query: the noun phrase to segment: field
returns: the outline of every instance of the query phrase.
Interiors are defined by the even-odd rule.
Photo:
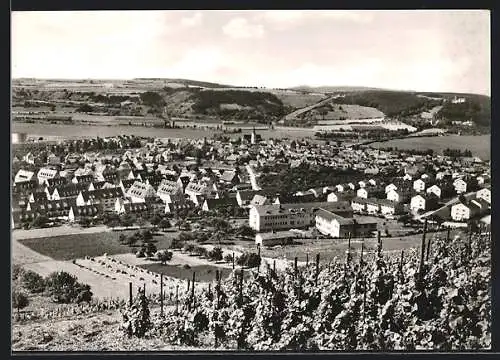
[[[491,135],[467,136],[447,135],[449,136],[423,137],[397,139],[381,142],[376,142],[371,144],[372,147],[396,147],[400,150],[405,149],[431,149],[442,154],[442,151],[447,148],[464,150],[468,149],[472,152],[474,156],[477,156],[484,160],[489,160],[491,157],[491,151],[490,147],[491,139]]]
[[[105,254],[111,255],[128,253],[131,252],[130,247],[120,244],[118,239],[120,234],[130,234],[135,231],[127,232],[107,232],[80,234],[74,234],[40,238],[22,239],[18,241],[23,245],[36,252],[49,257],[55,260],[69,260],[81,258],[88,256],[93,257]],[[167,235],[155,236],[156,246],[160,249],[169,247],[173,232]]]
[[[335,259],[342,260],[348,247],[348,239],[297,239],[295,245],[277,246],[269,248],[263,248],[261,252],[261,256],[270,258],[285,259],[292,262],[296,256],[299,262],[305,262],[308,254],[310,263],[319,252],[322,260],[329,262]],[[389,253],[394,252],[406,251],[410,249],[419,247],[421,243],[422,234],[418,234],[401,237],[382,237],[383,246],[383,250]],[[365,251],[373,252],[376,248],[377,241],[376,238],[364,238],[364,247]],[[356,254],[354,258],[359,256],[363,240],[361,238],[351,239],[351,247]],[[255,246],[248,244],[240,244],[236,248],[249,251],[255,251]],[[446,232],[427,234],[427,239],[440,235],[445,236]],[[458,232],[451,230],[451,238]]]
[[[214,129],[207,128],[196,128],[168,129],[138,126],[125,126],[73,125],[51,124],[39,124],[21,123],[13,122],[11,126],[11,132],[27,133],[29,137],[37,137],[66,139],[70,139],[94,137],[108,137],[120,135],[133,135],[147,137],[172,138],[201,139],[223,133]],[[275,138],[283,138],[287,137],[293,139],[309,138],[313,139],[314,133],[311,129],[289,128],[277,128],[274,130],[258,130],[257,133],[261,135],[264,139]],[[234,137],[243,135],[242,134],[225,134],[228,136]],[[249,132],[252,130],[248,130],[244,133]]]
[[[177,278],[183,280],[188,280],[192,279],[193,272],[196,272],[195,279],[198,282],[212,282],[215,278],[216,270],[221,271],[224,279],[231,273],[231,269],[224,268],[211,265],[203,265],[191,266],[187,268],[183,266],[179,265],[173,265],[167,264],[163,265],[158,263],[142,265],[139,266],[150,271],[157,273],[163,274],[167,276]]]

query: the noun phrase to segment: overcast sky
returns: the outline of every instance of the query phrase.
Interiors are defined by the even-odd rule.
[[[333,11],[274,11],[111,11],[61,12],[12,12],[12,77],[63,78],[105,78],[166,77],[211,81],[234,85],[284,87],[301,85],[364,86],[406,90],[468,92],[490,95],[490,23],[488,11]]]

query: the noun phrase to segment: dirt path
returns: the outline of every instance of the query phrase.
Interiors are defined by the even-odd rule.
[[[13,264],[17,264],[21,265],[40,262],[49,261],[53,261],[53,259],[47,256],[41,254],[21,244],[17,240],[13,239],[11,241],[11,260]]]

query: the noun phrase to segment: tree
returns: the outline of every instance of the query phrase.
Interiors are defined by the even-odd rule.
[[[155,214],[151,220],[150,221],[152,225],[156,227],[161,223],[162,219],[160,215],[159,214]]]
[[[146,243],[151,242],[151,241],[153,238],[153,236],[150,230],[144,230],[142,233],[142,238],[144,243]]]
[[[170,228],[172,226],[169,220],[165,218],[162,218],[158,225],[163,231],[166,229]]]
[[[75,111],[77,112],[81,112],[85,113],[92,112],[93,110],[93,109],[90,105],[85,103],[85,104],[80,105]]]
[[[83,227],[89,227],[91,224],[91,219],[87,217],[81,217],[79,221],[79,224]]]
[[[78,283],[76,291],[76,296],[75,301],[78,303],[85,302],[89,303],[92,299],[93,294],[89,285],[85,284],[82,284]]]
[[[126,235],[122,234],[120,234],[119,237],[119,241],[121,244],[125,244],[127,241],[127,239]]]
[[[157,248],[155,244],[151,242],[148,242],[143,245],[144,252],[147,257],[153,257],[156,252],[157,252]]]
[[[208,252],[208,256],[210,260],[215,261],[221,261],[223,258],[223,253],[221,248],[219,247],[215,247],[210,251]]]
[[[80,301],[80,299],[88,299],[89,295],[91,298],[90,286],[84,284],[78,283],[76,277],[64,271],[52,272],[46,279],[46,288],[53,301],[59,303],[69,303],[75,301]],[[82,294],[86,292],[90,292],[90,294]]]
[[[136,257],[138,258],[142,258],[145,257],[145,250],[144,248],[140,248],[136,253]]]
[[[24,308],[29,305],[29,300],[27,296],[23,293],[15,290],[12,294],[12,306],[17,309],[17,313],[19,317],[19,315],[20,309]]]
[[[161,265],[165,265],[166,262],[171,260],[173,255],[170,251],[164,249],[156,252],[155,257],[163,264]]]
[[[243,253],[237,260],[237,264],[241,266],[245,266],[251,268],[260,266],[261,259],[259,255],[254,253]]]
[[[40,215],[34,219],[32,223],[32,227],[42,227],[46,226],[49,221],[49,220],[46,216]]]
[[[44,278],[38,274],[30,270],[23,272],[22,279],[22,281],[25,288],[29,291],[33,293],[41,293],[45,290],[45,286],[46,286]]]

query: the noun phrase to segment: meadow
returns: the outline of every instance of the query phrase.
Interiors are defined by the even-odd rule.
[[[109,255],[123,254],[132,252],[132,248],[126,245],[120,244],[119,239],[120,234],[130,235],[135,231],[111,232],[107,231],[106,232],[79,234],[74,234],[49,237],[24,239],[17,240],[23,245],[41,254],[49,257],[55,260],[70,260],[80,258],[101,256],[105,253]],[[170,232],[165,235],[154,236],[155,244],[159,250],[169,247],[172,236]],[[140,241],[137,245],[140,246]]]
[[[491,143],[491,135],[469,136],[448,135],[446,136],[424,137],[417,137],[391,140],[382,142],[376,142],[369,145],[372,147],[396,147],[400,150],[407,149],[417,149],[421,150],[426,149],[431,149],[440,154],[446,148],[463,150],[468,149],[472,152],[474,156],[478,156],[483,160],[491,160],[491,151],[490,147]]]
[[[231,137],[240,137],[242,133],[230,134],[226,134],[209,126],[201,128],[204,125],[199,124],[194,128],[169,129],[139,126],[131,126],[125,125],[121,126],[81,125],[45,124],[37,124],[13,122],[11,126],[11,132],[27,133],[29,137],[44,137],[44,139],[71,139],[97,137],[108,137],[120,135],[133,135],[147,137],[170,138],[202,139],[206,137],[211,137],[216,134],[222,134]],[[314,132],[309,129],[305,129],[293,128],[289,129],[283,128],[278,128],[274,130],[260,130],[256,131],[265,139],[274,138],[283,138],[287,137],[291,139],[314,138]],[[250,133],[251,129],[245,129],[243,133]]]

